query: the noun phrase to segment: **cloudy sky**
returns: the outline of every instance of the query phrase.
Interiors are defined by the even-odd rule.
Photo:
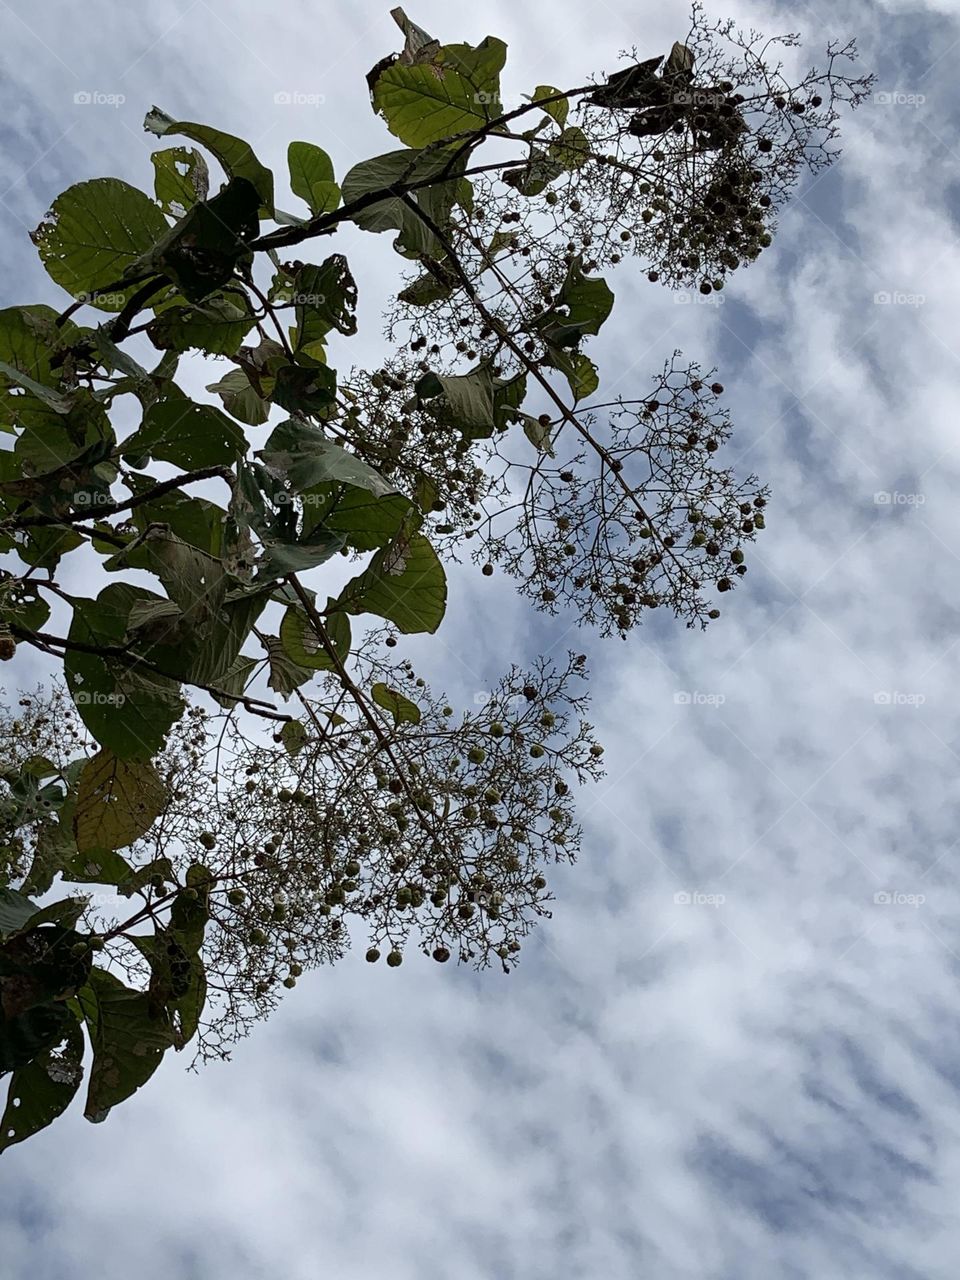
[[[679,305],[627,265],[612,279],[619,305],[592,353],[624,389],[640,392],[674,347],[720,371],[736,426],[728,459],[773,486],[767,528],[732,604],[704,636],[658,621],[624,643],[576,636],[591,656],[596,721],[607,747],[608,778],[582,798],[587,835],[580,865],[554,876],[558,907],[510,978],[410,962],[394,973],[350,957],[334,971],[309,974],[275,1019],[238,1047],[232,1062],[189,1075],[171,1059],[143,1092],[93,1128],[76,1107],[47,1132],[7,1154],[0,1168],[0,1258],[9,1280],[271,1279],[514,1280],[847,1280],[946,1280],[960,1248],[960,908],[957,806],[960,795],[957,455],[958,320],[956,3],[738,2],[716,12],[767,32],[802,31],[807,64],[832,35],[856,34],[880,96],[845,124],[845,155],[833,170],[806,184],[783,221],[777,249],[731,283],[721,304]],[[0,2],[0,232],[4,248],[3,304],[59,299],[27,237],[55,195],[75,180],[110,174],[150,189],[150,145],[139,124],[150,105],[243,135],[280,175],[290,138],[314,139],[331,152],[338,172],[392,144],[367,102],[364,71],[397,43],[387,4],[307,5],[301,0],[152,0],[145,5]],[[613,69],[621,48],[661,54],[686,28],[686,5],[665,0],[648,14],[609,2],[454,5],[424,0],[410,15],[445,40],[507,39],[507,93]],[[500,583],[454,574],[449,618],[428,651],[430,674],[466,702],[508,664],[573,642],[562,621],[544,626]],[[380,308],[393,262],[371,237],[355,258],[367,331],[359,351],[377,359]],[[497,616],[497,645],[477,645],[476,617]]]

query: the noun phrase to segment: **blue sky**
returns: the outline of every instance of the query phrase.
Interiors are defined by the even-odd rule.
[[[607,749],[608,777],[581,799],[587,832],[580,864],[555,874],[556,909],[511,977],[411,963],[392,973],[350,956],[334,970],[309,974],[273,1020],[236,1048],[233,1061],[192,1075],[170,1060],[142,1093],[94,1128],[74,1111],[0,1165],[0,1257],[10,1280],[333,1277],[661,1280],[947,1280],[960,1247],[960,988],[958,604],[957,441],[957,11],[947,3],[737,4],[714,12],[767,32],[801,31],[806,65],[833,34],[856,34],[881,97],[844,122],[845,156],[830,172],[806,184],[783,219],[777,248],[730,284],[723,305],[679,305],[628,265],[612,278],[619,304],[595,350],[602,368],[639,391],[675,347],[721,373],[735,424],[728,460],[773,486],[766,531],[733,603],[704,636],[657,621],[621,644],[542,622],[501,581],[454,573],[450,614],[438,638],[409,649],[434,682],[467,701],[509,663],[573,643],[591,654],[595,720]],[[244,135],[279,174],[290,138],[313,139],[331,151],[338,171],[391,145],[368,105],[363,73],[397,41],[386,5],[316,6],[179,0],[138,6],[1,3],[4,304],[58,299],[26,235],[64,186],[110,174],[150,189],[150,144],[139,124],[150,105]],[[635,44],[648,57],[684,34],[686,6],[667,0],[648,15],[606,3],[457,6],[424,0],[410,15],[444,39],[506,38],[510,47],[506,87],[519,93],[542,81],[578,84]],[[362,288],[357,359],[377,359],[380,307],[395,276],[387,246],[358,235],[345,243]],[[315,105],[276,105],[277,92],[324,98]],[[77,91],[125,100],[76,106]]]

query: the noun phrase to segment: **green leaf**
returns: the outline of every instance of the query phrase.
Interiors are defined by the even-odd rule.
[[[174,147],[155,152],[151,156],[155,172],[155,196],[164,213],[175,218],[180,218],[195,202],[207,200],[209,185],[209,171],[203,155],[193,148]]]
[[[311,143],[295,141],[288,145],[288,162],[291,190],[308,204],[312,214],[317,215],[331,211],[339,206],[341,192],[335,181],[334,168],[329,156],[323,149]]]
[[[300,268],[295,277],[294,298],[296,305],[296,350],[313,354],[313,343],[322,343],[333,328],[346,335],[354,335],[358,329],[355,312],[357,302],[357,287],[345,257],[340,254],[333,254],[320,265],[307,264]]]
[[[257,189],[245,178],[236,177],[208,201],[198,202],[135,263],[137,271],[164,274],[190,302],[197,303],[230,283],[236,271],[249,267],[253,256],[248,244],[259,232]]]
[[[183,711],[177,683],[117,657],[71,651],[64,657],[64,669],[68,687],[82,720],[97,742],[125,760],[150,760],[162,749],[167,732]],[[135,602],[152,597],[145,589],[127,584],[110,584],[94,600],[73,599],[74,613],[68,639],[85,646],[120,646],[125,640],[129,613]]]
[[[170,393],[147,409],[139,430],[122,443],[123,457],[133,460],[146,456],[177,465],[184,470],[193,470],[215,465],[231,466],[247,449],[246,437],[241,427],[214,406],[198,404],[172,388]]]
[[[298,721],[291,721],[284,724],[280,732],[283,745],[290,756],[296,757],[310,738],[303,724]]]
[[[374,109],[383,116],[390,130],[408,147],[421,148],[461,132],[478,130],[501,114],[499,77],[506,58],[506,44],[488,36],[475,50],[466,44],[443,47],[429,64],[405,65],[401,60],[382,72],[376,83],[373,94]]]
[[[44,1050],[33,1060],[14,1072],[9,1085],[6,1108],[0,1121],[0,1153],[49,1126],[66,1109],[78,1090],[83,1076],[84,1037],[80,1025],[72,1018],[62,1021],[59,1043]]]
[[[449,426],[462,431],[464,435],[473,438],[490,435],[495,428],[494,397],[494,384],[489,366],[482,366],[466,375],[440,375],[426,372],[415,386],[416,394],[423,401],[442,394],[449,412]]]
[[[279,638],[285,654],[297,667],[315,671],[336,670],[336,665],[318,640],[307,616],[298,606],[289,606],[281,622]],[[352,641],[349,619],[342,612],[334,612],[324,619],[324,627],[335,653],[342,664],[348,657]],[[334,602],[328,600],[328,610]]]
[[[393,623],[404,633],[435,632],[443,618],[446,606],[446,579],[442,565],[429,541],[422,534],[402,532],[388,547],[376,553],[367,569],[346,585],[335,603],[336,607],[352,614],[372,613]]]
[[[549,423],[543,425],[539,419],[522,412],[519,416],[522,422],[525,435],[538,451],[550,457],[555,457],[555,452],[552,446],[553,429]]]
[[[246,335],[255,323],[255,317],[245,293],[232,290],[210,295],[199,305],[188,307],[172,307],[165,310],[147,325],[147,334],[157,349],[181,352],[198,348],[208,354],[231,355],[236,353]]]
[[[46,269],[53,280],[76,298],[90,294],[117,281],[169,231],[168,225],[159,208],[146,194],[118,179],[102,178],[83,182],[70,187],[55,200],[49,212],[31,236]],[[91,300],[91,305],[106,311],[119,311],[138,286],[130,286]]]
[[[297,419],[288,419],[275,428],[263,449],[257,452],[266,466],[282,474],[296,493],[301,493],[317,484],[331,480],[364,489],[378,497],[397,492],[396,488],[363,460],[334,443],[316,426]]]
[[[125,848],[147,833],[164,808],[167,800],[167,790],[150,761],[121,761],[110,750],[102,750],[88,761],[79,778],[74,824],[78,850],[82,853]]]
[[[12,889],[0,887],[0,938],[8,937],[20,931],[25,924],[40,910],[39,906],[24,894]]]
[[[286,698],[294,691],[311,680],[314,674],[312,669],[299,666],[289,655],[278,637],[264,636],[264,642],[267,650],[269,670],[268,687]]]
[[[563,351],[555,349],[548,352],[548,362],[566,376],[575,400],[578,402],[594,394],[599,386],[599,377],[597,369],[589,358],[584,353]]]
[[[561,128],[565,125],[569,111],[569,100],[564,97],[543,105],[542,109],[553,118]],[[542,99],[558,95],[560,91],[553,87],[546,85],[540,85],[535,89],[532,99],[533,103],[538,103]]]
[[[591,157],[590,145],[585,133],[578,127],[572,126],[563,130],[561,136],[550,143],[548,150],[548,156],[565,170],[575,171],[583,167]]]
[[[337,384],[336,371],[326,366],[316,365],[306,368],[292,363],[278,368],[272,397],[275,403],[289,412],[324,417],[335,403]]]
[[[95,967],[91,972],[88,984],[77,994],[93,1049],[93,1057],[84,1116],[94,1122],[104,1119],[111,1108],[131,1096],[152,1076],[173,1039],[169,1016],[154,1009],[147,993],[133,991],[111,973]]]
[[[584,335],[596,335],[612,310],[615,296],[601,277],[587,277],[582,271],[582,258],[577,258],[569,266],[566,278],[554,304],[535,323],[547,342],[556,347],[575,346]]]
[[[418,150],[399,150],[361,162],[349,171],[343,181],[343,199],[345,204],[352,204],[381,191],[387,192],[384,199],[374,201],[353,214],[351,219],[362,229],[376,233],[392,230],[399,231],[393,246],[406,256],[418,258],[425,253],[438,260],[445,256],[444,247],[434,234],[405,202],[390,190],[400,184],[434,178],[449,166],[451,180],[413,193],[410,198],[425,209],[440,227],[446,224],[457,196],[457,186],[464,161],[462,157],[453,165],[453,151],[439,148],[425,152]]]
[[[144,129],[158,136],[176,134],[187,137],[205,147],[220,163],[229,178],[245,178],[255,187],[266,217],[272,216],[274,209],[273,174],[261,164],[248,144],[241,139],[208,126],[184,121],[177,121],[154,105],[144,120]]]
[[[207,385],[206,390],[217,394],[221,397],[224,407],[232,416],[249,425],[261,425],[269,420],[270,402],[260,396],[251,384],[248,375],[241,369],[230,370],[218,383]]]
[[[187,870],[184,887],[175,898],[171,907],[169,932],[190,954],[196,955],[202,946],[206,925],[209,919],[209,895],[215,878],[209,868],[195,861]]]
[[[222,697],[213,695],[218,704],[229,710],[236,706],[239,696],[243,694],[253,674],[259,665],[258,660],[240,655],[234,659],[228,670],[220,675],[217,680],[217,687],[233,697]]]
[[[45,405],[59,415],[68,413],[72,405],[72,398],[40,383],[21,371],[16,367],[0,360],[0,373],[9,381],[27,390]]]
[[[382,683],[376,683],[371,690],[371,697],[376,704],[391,714],[395,725],[399,726],[403,722],[419,725],[421,719],[421,713],[419,708],[402,694]]]

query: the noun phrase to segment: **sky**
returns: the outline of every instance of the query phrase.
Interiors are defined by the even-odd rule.
[[[960,10],[947,3],[736,3],[710,12],[767,32],[801,31],[807,65],[834,35],[857,35],[878,94],[844,124],[844,156],[830,171],[802,183],[773,249],[727,287],[723,304],[681,305],[627,263],[611,276],[618,307],[591,353],[621,387],[642,389],[675,347],[720,373],[735,426],[726,460],[772,485],[766,530],[725,616],[704,634],[656,619],[622,643],[542,621],[500,581],[452,573],[450,610],[439,636],[408,649],[437,683],[467,703],[510,663],[572,645],[590,653],[595,719],[609,773],[580,800],[586,832],[580,863],[553,875],[557,905],[511,977],[410,961],[395,972],[366,965],[357,951],[334,969],[307,974],[275,1017],[237,1047],[232,1061],[191,1074],[172,1058],[142,1092],[94,1128],[77,1108],[0,1163],[0,1258],[9,1280],[309,1279],[632,1280],[940,1280],[955,1275],[960,1238],[960,846],[960,741],[956,394],[960,278],[956,76]],[[130,5],[0,2],[0,231],[4,248],[3,304],[60,300],[26,236],[61,189],[92,176],[113,175],[149,189],[152,175],[142,116],[151,105],[243,135],[281,176],[289,139],[316,140],[332,154],[338,172],[392,144],[369,106],[363,73],[398,42],[386,6],[176,0]],[[686,30],[686,5],[665,0],[647,14],[606,2],[455,5],[423,0],[409,15],[445,41],[501,36],[510,46],[505,88],[517,93],[614,69],[620,49],[662,53]],[[352,247],[362,303],[354,359],[379,359],[379,312],[394,276],[388,247],[369,237]]]

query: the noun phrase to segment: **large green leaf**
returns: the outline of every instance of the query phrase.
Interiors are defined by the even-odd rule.
[[[333,442],[317,427],[302,420],[288,419],[276,427],[258,455],[268,467],[282,474],[295,492],[300,493],[319,483],[332,480],[364,489],[379,497],[396,492],[396,488],[364,461]]]
[[[255,187],[266,215],[272,217],[274,210],[273,174],[261,164],[248,144],[239,138],[211,127],[191,122],[174,120],[171,116],[154,106],[144,119],[144,129],[158,136],[175,134],[187,137],[205,147],[220,163],[229,178],[245,177]]]
[[[82,1080],[84,1041],[82,1029],[75,1019],[62,1018],[58,1015],[60,1041],[14,1072],[10,1082],[6,1105],[0,1125],[0,1153],[45,1128],[63,1112],[76,1094]]]
[[[420,148],[462,132],[478,130],[503,113],[500,101],[499,78],[506,56],[506,44],[488,36],[475,50],[466,44],[443,47],[429,63],[406,64],[402,60],[383,71],[376,82],[373,95],[374,107],[384,118],[390,130],[408,147]]]
[[[151,759],[162,749],[167,732],[184,710],[177,683],[120,658],[71,650],[63,659],[67,684],[81,718],[98,743],[126,761]],[[110,584],[94,600],[73,599],[74,613],[68,639],[84,646],[121,646],[126,638],[129,613],[135,602],[155,597],[143,589],[129,584]]]
[[[311,143],[295,141],[288,145],[288,161],[291,190],[305,201],[314,215],[332,211],[340,204],[340,189],[336,183],[332,161],[323,149]]]
[[[343,180],[343,201],[348,205],[401,184],[433,179],[451,165],[451,180],[418,191],[411,196],[441,228],[446,224],[457,197],[457,179],[463,166],[463,158],[452,166],[453,151],[440,148],[434,150],[399,150],[361,162],[349,171]],[[398,231],[394,246],[406,256],[417,257],[424,253],[439,260],[446,254],[443,245],[417,214],[397,195],[390,193],[382,199],[373,201],[352,215],[354,222],[362,229],[377,233],[392,230]]]
[[[446,606],[446,579],[442,565],[429,541],[422,534],[401,532],[389,546],[376,553],[367,569],[345,586],[336,602],[336,607],[352,614],[372,613],[393,623],[404,633],[435,632],[443,618]]]
[[[213,294],[197,305],[189,307],[174,306],[165,310],[148,324],[147,333],[157,349],[184,352],[190,349],[199,349],[208,354],[231,355],[236,353],[246,335],[255,323],[255,317],[245,293],[231,290]]]
[[[209,188],[209,174],[207,164],[200,152],[193,148],[174,147],[152,153],[151,159],[155,170],[155,196],[164,213],[179,219],[195,202],[206,200]]]
[[[431,372],[423,375],[416,385],[416,394],[422,402],[441,395],[445,398],[449,426],[457,429],[471,437],[486,436],[492,433],[496,424],[494,408],[494,381],[489,367],[482,366],[466,375],[438,375]]]
[[[52,279],[75,297],[88,294],[115,282],[168,232],[168,225],[157,205],[143,192],[118,179],[102,178],[82,182],[69,188],[55,200],[48,214],[31,236]],[[106,311],[119,311],[134,291],[135,285],[92,300],[92,305]]]
[[[377,683],[371,687],[371,697],[376,704],[392,715],[395,726],[406,722],[417,726],[421,720],[421,713],[417,705],[400,693],[383,683]]]
[[[537,327],[546,341],[553,347],[575,346],[583,335],[596,335],[613,308],[614,295],[602,278],[585,276],[581,258],[570,264],[567,275],[555,302],[537,321]]]
[[[93,968],[88,984],[77,994],[94,1053],[85,1108],[85,1117],[94,1122],[104,1119],[110,1109],[136,1092],[156,1070],[166,1049],[173,1043],[173,1033],[167,1011],[154,1008],[147,993],[133,991],[112,974],[98,968]]]
[[[175,464],[186,471],[216,465],[231,466],[246,450],[247,444],[244,432],[238,424],[215,407],[196,403],[181,393],[171,389],[171,393],[146,409],[140,429],[122,443],[125,458],[136,459],[146,456]]]
[[[150,761],[121,761],[110,750],[102,750],[89,760],[80,775],[73,826],[80,853],[125,848],[146,833],[163,810],[167,799],[167,790]]]
[[[281,622],[279,640],[286,655],[298,667],[312,671],[335,670],[336,664],[318,640],[309,620],[303,610],[298,606],[292,605],[287,609]],[[334,612],[325,621],[325,632],[340,662],[345,662],[349,654],[351,643],[351,630],[349,620],[344,613]],[[328,600],[328,608],[333,602]]]
[[[260,396],[252,385],[246,372],[241,369],[234,369],[227,373],[219,382],[207,385],[206,390],[219,395],[227,412],[240,421],[250,425],[261,425],[268,420],[271,406],[269,401]]]
[[[235,177],[210,200],[197,202],[185,214],[135,265],[138,271],[149,271],[164,274],[190,302],[197,303],[228,284],[238,269],[249,267],[253,256],[248,244],[259,232],[258,202],[259,198],[256,187],[244,177]]]

